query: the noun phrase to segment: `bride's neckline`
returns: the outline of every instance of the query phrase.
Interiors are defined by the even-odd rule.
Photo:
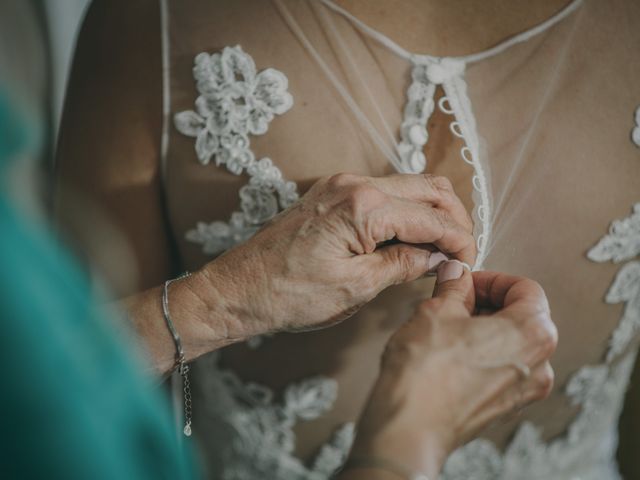
[[[505,39],[492,47],[476,53],[460,56],[452,56],[448,57],[468,64],[478,62],[497,55],[517,44],[524,42],[554,26],[579,8],[584,0],[573,0],[546,20],[532,27]],[[413,62],[437,61],[446,57],[412,52],[404,48],[379,31],[369,26],[351,13],[331,0],[318,0],[330,9],[348,19],[359,30],[399,56]]]

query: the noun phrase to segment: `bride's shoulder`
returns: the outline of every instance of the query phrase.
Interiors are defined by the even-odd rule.
[[[117,74],[119,69],[113,67],[128,66],[144,57],[153,62],[160,57],[161,45],[161,9],[159,0],[93,0],[88,9],[79,34],[75,55],[74,73],[85,70],[85,64],[92,70],[102,65],[101,74]]]

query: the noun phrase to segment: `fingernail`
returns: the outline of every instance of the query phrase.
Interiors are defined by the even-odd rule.
[[[437,272],[437,278],[436,283],[439,284],[452,280],[458,279],[462,276],[464,271],[464,267],[461,262],[454,260],[449,260],[439,266]]]
[[[434,273],[439,265],[448,260],[448,257],[440,251],[432,252],[428,260],[428,272]]]

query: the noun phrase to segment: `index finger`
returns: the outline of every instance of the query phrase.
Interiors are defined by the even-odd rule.
[[[379,209],[372,214],[370,224],[377,226],[373,239],[377,242],[389,240],[394,237],[401,242],[415,244],[433,244],[441,251],[470,265],[474,265],[477,253],[475,240],[472,235],[459,224],[445,211],[426,205],[399,198],[391,197],[383,208]]]
[[[473,222],[463,203],[457,195],[450,180],[445,177],[426,174],[395,174],[382,177],[372,177],[367,180],[378,189],[388,195],[418,202],[431,204],[445,210],[462,226],[470,232],[473,230]]]
[[[549,304],[545,293],[541,286],[535,281],[522,277],[505,274],[497,272],[483,271],[473,273],[477,305],[496,309],[509,310],[522,307],[533,308],[547,312],[549,312]]]

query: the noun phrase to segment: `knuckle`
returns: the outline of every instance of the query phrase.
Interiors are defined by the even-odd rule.
[[[547,299],[546,294],[542,286],[537,282],[531,279],[523,277],[519,277],[517,282],[521,283],[522,289],[527,292],[530,297],[535,300],[539,303],[539,308],[543,311],[549,313],[549,307]]]
[[[325,181],[329,186],[333,188],[338,189],[344,188],[358,183],[359,179],[357,175],[346,173],[339,173],[326,177]]]
[[[469,257],[464,259],[472,265],[477,256],[478,252],[476,240],[470,232],[464,231],[462,235],[463,248],[462,249],[467,256]]]
[[[425,356],[425,349],[423,344],[409,336],[403,334],[402,329],[390,339],[386,346],[382,356],[382,366],[397,369],[401,369],[405,368],[409,365],[419,363],[421,358]]]
[[[430,183],[434,188],[436,190],[443,193],[448,194],[454,194],[454,189],[452,183],[447,177],[441,176],[432,175],[428,175],[427,178]]]
[[[538,318],[529,324],[527,335],[540,351],[544,358],[550,357],[555,351],[557,344],[557,331],[553,323],[545,319]]]
[[[553,387],[554,383],[554,373],[552,368],[548,364],[543,373],[539,382],[539,392],[542,398],[546,398],[550,393]]]
[[[546,346],[548,350],[548,355],[551,356],[556,350],[558,342],[558,332],[556,326],[550,320],[546,322],[548,326],[547,328],[548,332],[548,336],[546,342]]]
[[[464,225],[463,226],[467,232],[468,233],[472,235],[474,227],[474,223],[472,218],[470,214],[465,210],[464,220],[463,218]]]
[[[434,297],[420,302],[416,309],[416,315],[422,318],[429,318],[435,313],[441,310],[444,306],[444,299]]]
[[[361,212],[365,210],[369,210],[379,205],[383,194],[372,186],[365,183],[359,183],[349,186],[346,195],[348,204],[354,212]]]
[[[433,219],[435,222],[439,229],[439,237],[441,238],[445,236],[448,230],[452,228],[451,221],[448,214],[444,211],[436,208],[431,209]]]
[[[519,408],[519,404],[520,400],[517,396],[510,392],[504,394],[499,402],[499,410],[497,416],[503,415],[516,410]]]
[[[528,389],[529,395],[533,401],[541,400],[547,398],[550,394],[553,388],[554,382],[554,372],[549,363],[547,361],[542,368],[536,374]]]
[[[395,249],[393,261],[397,264],[400,274],[400,281],[405,282],[411,280],[416,276],[416,272],[420,265],[418,265],[418,260],[413,249],[408,246],[400,246]]]

